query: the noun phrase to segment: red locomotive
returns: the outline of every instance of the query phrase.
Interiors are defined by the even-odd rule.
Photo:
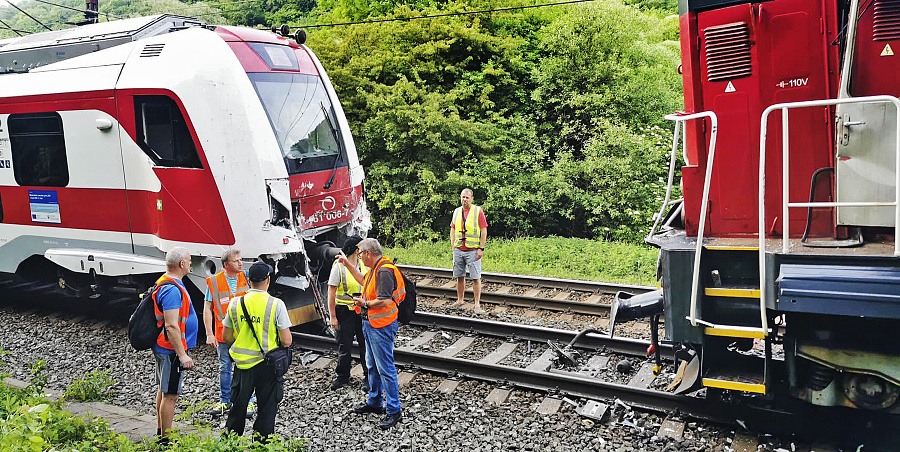
[[[661,290],[641,302],[655,304],[665,316],[666,337],[677,345],[681,367],[676,392],[689,393],[705,387],[706,398],[726,395],[769,401],[772,407],[785,406],[780,400],[800,401],[810,407],[842,407],[886,413],[900,413],[900,233],[900,159],[900,124],[898,118],[900,87],[900,0],[777,0],[749,3],[726,0],[682,0],[680,20],[685,112],[668,116],[676,123],[672,163],[683,141],[682,199],[670,201],[674,176],[670,176],[667,199],[646,240],[660,249],[659,278]],[[637,302],[619,299],[618,320],[635,317]]]

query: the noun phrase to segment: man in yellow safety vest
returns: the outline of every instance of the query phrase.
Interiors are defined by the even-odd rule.
[[[355,310],[354,296],[360,296],[363,287],[345,267],[336,260],[333,264],[328,282],[328,306],[330,317],[330,326],[337,331],[336,339],[338,343],[338,356],[336,370],[336,378],[330,386],[331,390],[335,390],[349,383],[352,358],[351,354],[354,337],[359,345],[360,360],[362,364],[364,376],[364,386],[368,389],[368,371],[366,365],[365,341],[363,335],[362,317]],[[359,273],[364,274],[369,270],[357,256],[357,245],[363,239],[358,236],[350,236],[341,249],[350,264],[356,268]]]
[[[231,399],[232,406],[226,422],[226,428],[242,436],[244,429],[247,409],[251,396],[255,391],[258,403],[257,417],[253,427],[255,431],[264,437],[273,434],[278,404],[283,398],[283,376],[275,374],[275,370],[263,359],[266,353],[279,347],[289,347],[293,341],[290,331],[291,322],[284,302],[267,293],[273,268],[261,260],[251,266],[248,272],[250,287],[248,294],[233,300],[223,322],[223,337],[231,345],[230,354],[235,363]]]
[[[464,188],[460,193],[461,206],[454,209],[450,230],[450,236],[453,260],[453,277],[457,279],[457,301],[452,306],[458,307],[464,305],[465,277],[466,269],[468,266],[469,276],[473,281],[474,303],[474,310],[479,313],[484,311],[480,307],[482,259],[487,237],[487,222],[482,207],[473,204],[473,191],[469,188]]]

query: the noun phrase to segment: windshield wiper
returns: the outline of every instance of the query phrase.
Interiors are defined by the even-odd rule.
[[[323,189],[325,190],[329,189],[333,185],[336,174],[337,166],[341,159],[343,152],[342,153],[343,146],[334,127],[329,118],[328,112],[325,108],[324,103],[319,103],[322,109],[326,120],[329,124],[329,126],[336,144],[338,145],[338,152],[333,163],[331,173],[328,181],[324,184]]]

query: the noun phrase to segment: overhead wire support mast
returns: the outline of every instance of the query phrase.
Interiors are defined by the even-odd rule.
[[[11,1],[10,0],[6,0],[6,2],[12,6],[12,7],[21,12],[48,30],[52,31],[52,29],[48,26],[26,12],[17,6]]]

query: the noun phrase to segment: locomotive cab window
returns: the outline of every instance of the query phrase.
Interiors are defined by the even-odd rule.
[[[12,114],[7,117],[14,174],[17,183],[21,186],[35,186],[66,187],[69,182],[69,175],[62,121],[60,115],[55,112],[42,113]]]
[[[197,150],[184,118],[178,106],[171,98],[164,96],[135,96],[135,119],[138,144],[157,166],[189,168],[202,168]]]

